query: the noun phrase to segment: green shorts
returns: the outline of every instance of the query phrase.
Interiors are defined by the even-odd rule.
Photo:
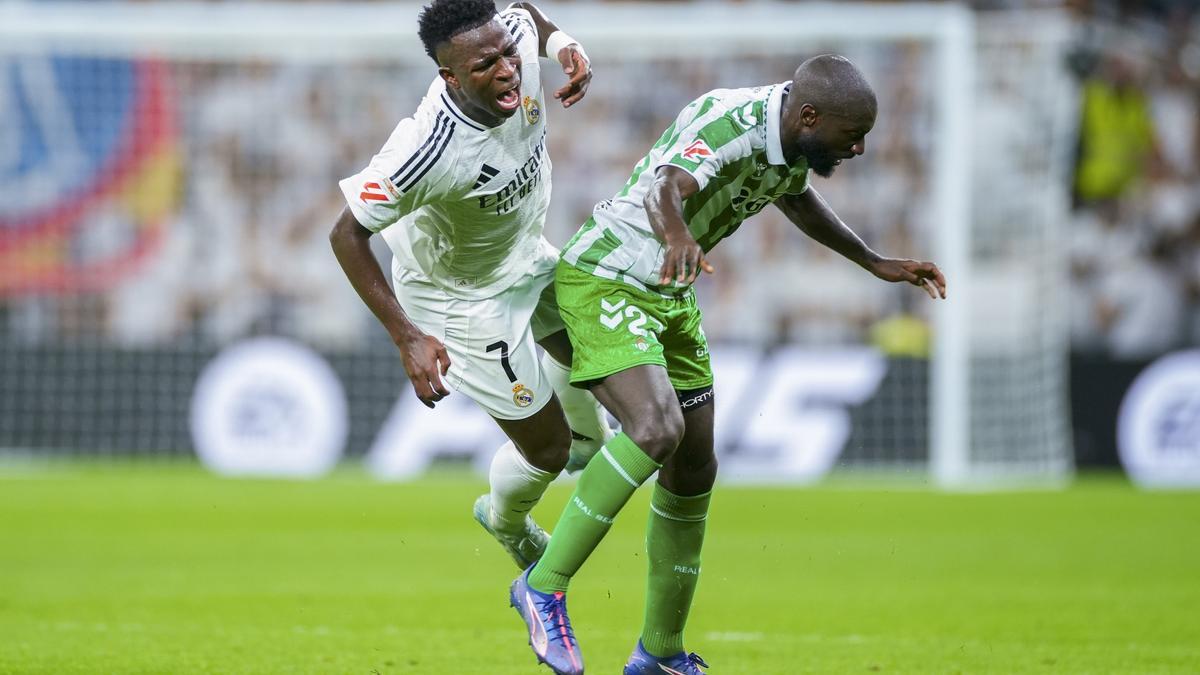
[[[628,284],[595,276],[560,261],[556,270],[555,285],[558,306],[574,349],[571,377],[572,384],[584,384],[639,365],[656,364],[665,367],[670,381],[676,390],[683,391],[705,387],[714,383],[707,342],[701,326],[701,314],[692,288],[677,297],[664,297],[656,293],[642,291]]]

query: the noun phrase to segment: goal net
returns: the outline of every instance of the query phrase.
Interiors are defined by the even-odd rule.
[[[306,427],[316,410],[345,410],[328,442],[339,456],[364,456],[381,475],[408,476],[440,457],[480,462],[498,445],[498,430],[459,396],[427,414],[411,394],[393,347],[354,294],[328,249],[327,234],[343,203],[335,182],[364,166],[400,119],[414,110],[435,71],[415,37],[415,4],[7,4],[0,10],[0,246],[0,445],[11,454],[42,456],[187,456],[220,424],[198,411],[200,392],[224,391],[203,374],[216,357],[253,338],[280,337],[311,352],[330,373],[341,408],[296,396],[294,387],[229,383],[228,427],[250,454]],[[950,302],[932,303],[915,288],[885,285],[804,237],[775,209],[767,209],[714,251],[715,273],[697,287],[717,372],[718,443],[726,479],[809,481],[833,468],[903,471],[951,486],[1003,480],[1046,481],[1067,476],[1072,467],[1065,385],[1064,267],[1058,233],[1064,210],[1072,87],[1061,68],[1065,24],[1056,14],[1036,23],[944,5],[704,5],[546,5],[547,13],[586,45],[596,76],[585,102],[566,111],[547,101],[555,185],[546,237],[561,246],[596,202],[611,196],[680,108],[706,90],[783,82],[807,56],[836,51],[856,62],[877,90],[880,113],[864,155],[812,184],[863,238],[886,255],[937,260],[950,280]],[[564,80],[552,63],[543,61],[548,91]],[[384,269],[390,254],[375,241]]]

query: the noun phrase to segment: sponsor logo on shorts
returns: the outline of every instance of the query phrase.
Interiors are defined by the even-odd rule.
[[[681,408],[685,411],[698,407],[712,399],[714,395],[714,390],[710,387],[704,391],[688,399],[681,401]]]
[[[600,303],[601,309],[600,323],[605,326],[608,330],[615,330],[625,320],[622,311],[625,306],[625,300],[617,298],[614,302],[607,299],[601,299]]]
[[[524,408],[532,405],[535,399],[535,392],[522,384],[518,382],[513,388],[513,402],[519,407]]]
[[[640,351],[644,352],[649,349],[649,345],[645,338],[639,336],[635,341],[634,346]]]

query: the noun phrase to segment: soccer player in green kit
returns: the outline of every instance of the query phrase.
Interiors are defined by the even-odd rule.
[[[713,440],[713,375],[692,283],[700,273],[714,271],[703,255],[752,215],[773,203],[805,234],[886,281],[907,282],[923,288],[932,298],[945,297],[945,278],[933,263],[883,257],[873,251],[845,225],[808,183],[809,170],[827,178],[842,161],[862,154],[877,113],[876,96],[860,71],[844,57],[824,54],[801,63],[790,82],[755,88],[713,90],[688,105],[639,164],[622,190],[612,199],[599,203],[588,221],[564,248],[556,273],[557,301],[575,351],[570,382],[587,387],[620,422],[623,431],[609,441],[583,472],[541,559],[513,582],[509,598],[525,620],[535,655],[559,674],[582,674],[583,660],[566,611],[568,583],[607,532],[617,514],[637,488],[657,471],[646,540],[649,568],[645,618],[641,637],[623,672],[702,674],[703,660],[684,651],[683,632],[698,579],[706,516],[717,469]]]

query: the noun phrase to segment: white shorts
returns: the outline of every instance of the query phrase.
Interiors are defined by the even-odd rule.
[[[564,328],[554,297],[554,273],[558,258],[557,251],[544,240],[539,257],[516,283],[496,296],[482,300],[465,300],[452,297],[439,287],[420,276],[403,269],[394,270],[394,288],[401,307],[416,326],[445,344],[451,363],[446,380],[447,386],[470,397],[493,417],[506,420],[524,419],[539,411],[550,399],[553,391],[540,366],[535,342]]]

